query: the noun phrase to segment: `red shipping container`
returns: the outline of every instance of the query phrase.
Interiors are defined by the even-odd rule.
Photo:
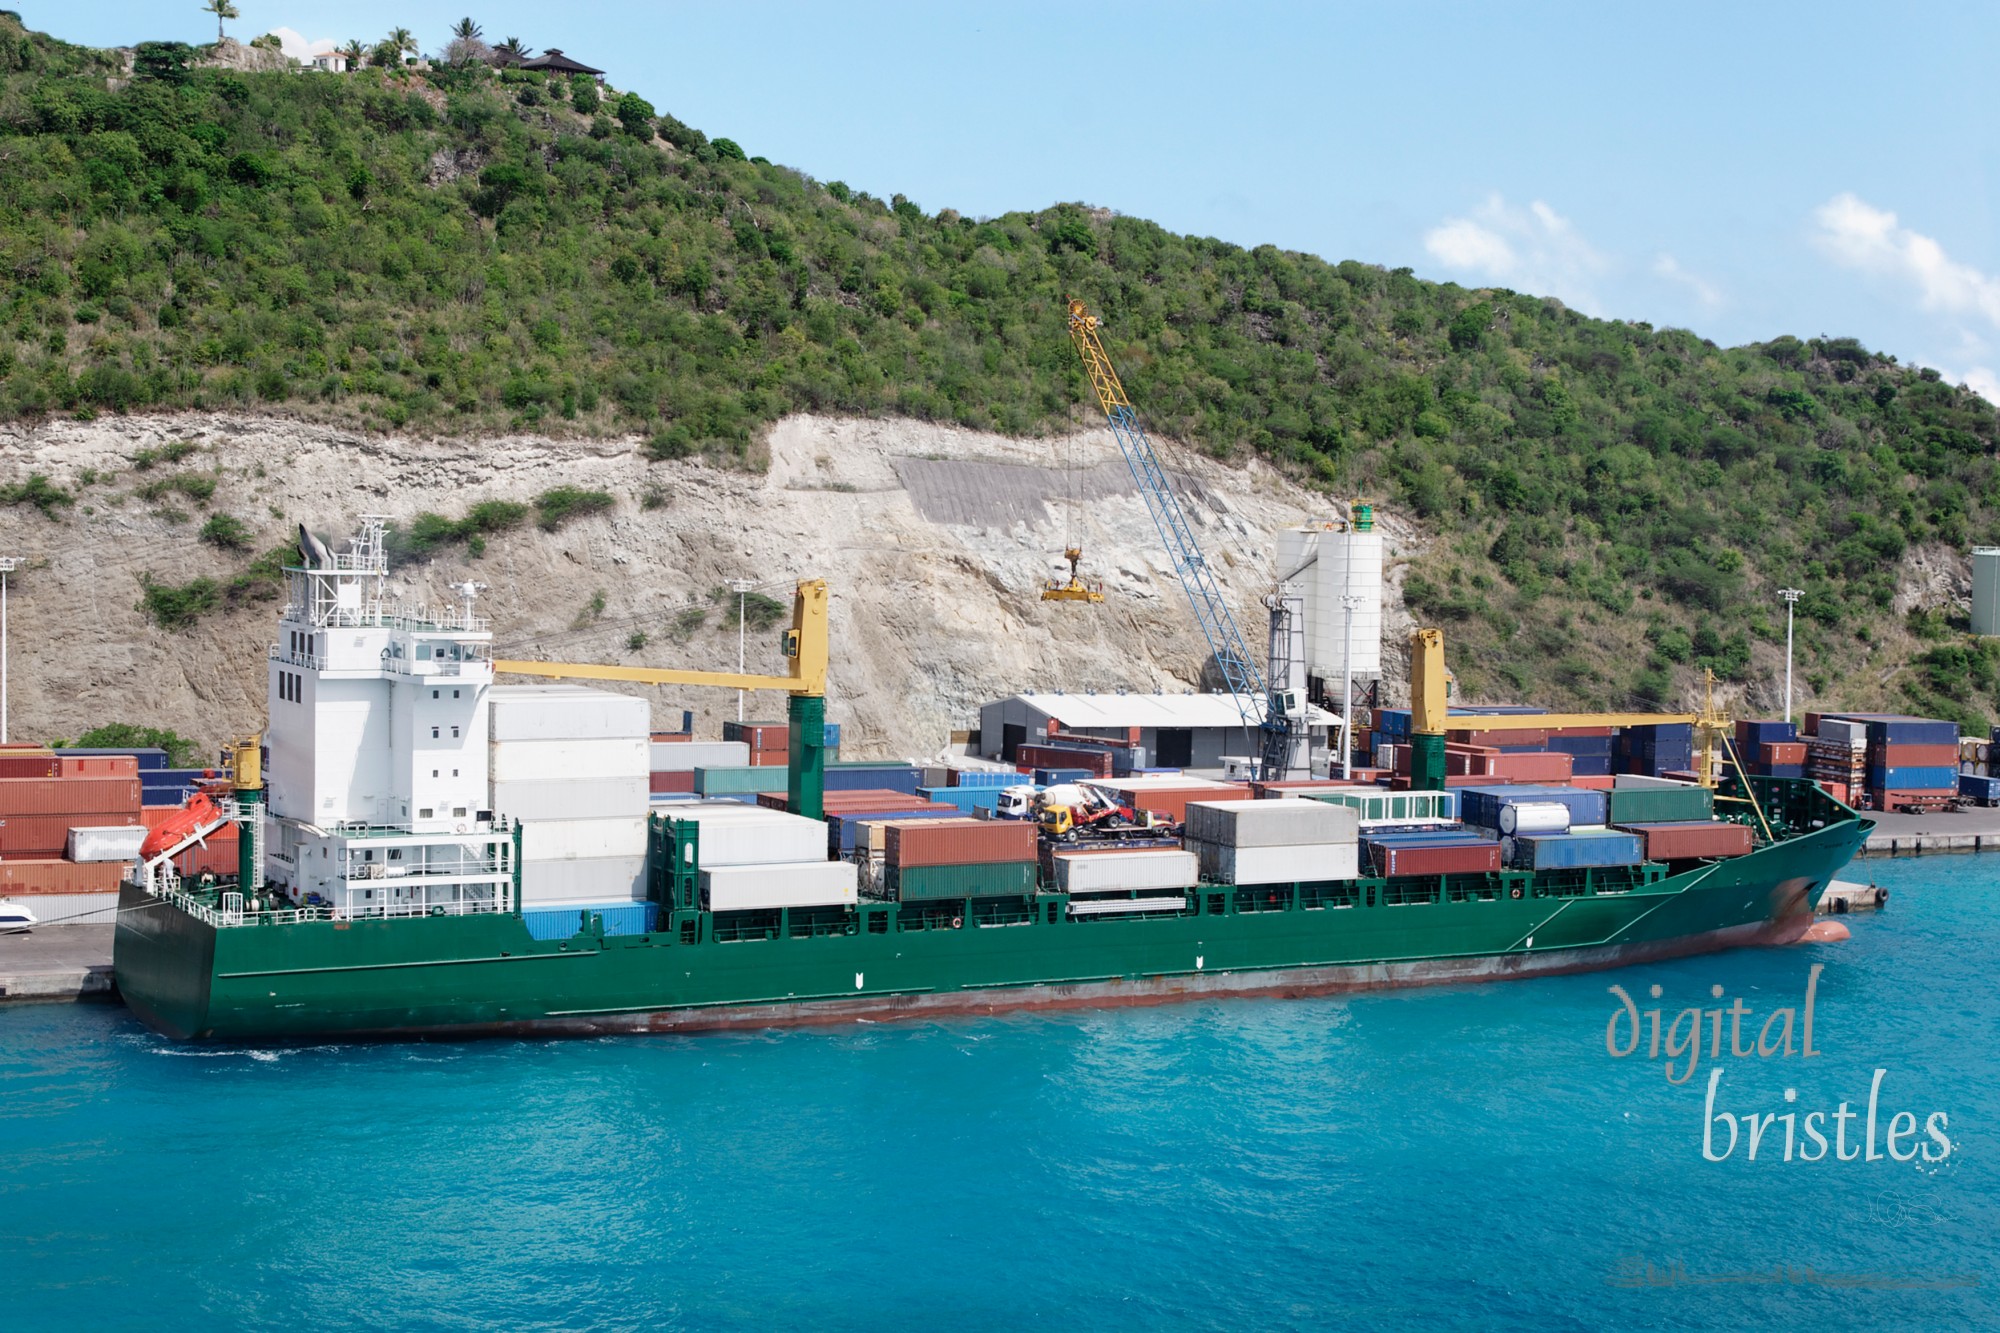
[[[1518,782],[1531,783],[1565,782],[1572,776],[1573,756],[1563,752],[1530,752],[1500,755],[1494,759],[1491,769],[1492,776]]]
[[[1036,769],[1083,769],[1098,777],[1110,777],[1112,773],[1112,757],[1109,750],[1072,749],[1060,749],[1050,746],[1021,745],[1017,749],[1017,761],[1024,771],[1030,772]]]
[[[74,863],[58,858],[14,859],[0,860],[0,892],[9,895],[100,893],[115,892],[127,868],[126,863]]]
[[[0,751],[0,779],[31,779],[44,780],[57,778],[60,773],[60,760],[51,752],[37,754],[30,752]]]
[[[1925,767],[1955,767],[1959,764],[1958,748],[1954,745],[1891,744],[1871,747],[1867,754],[1867,765],[1878,768]]]
[[[1784,742],[1780,743],[1765,743],[1760,748],[1760,762],[1766,766],[1794,766],[1803,765],[1806,757],[1806,745],[1802,742]]]
[[[1719,821],[1698,821],[1619,826],[1626,831],[1640,834],[1644,843],[1646,860],[1665,861],[1693,858],[1715,858],[1747,855],[1752,849],[1752,832],[1748,825]]]
[[[1377,846],[1373,849],[1377,873],[1387,876],[1439,875],[1498,871],[1501,867],[1501,845],[1496,841],[1477,840],[1458,845],[1400,846]]]
[[[115,811],[129,813],[132,819],[103,821],[107,823],[136,823],[142,800],[141,782],[135,778],[108,778],[102,777],[60,778],[52,779],[14,778],[0,779],[0,819],[42,815],[65,816],[83,812]],[[88,822],[74,819],[70,823],[80,826]]]
[[[1447,722],[1446,741],[1479,745],[1496,748],[1546,744],[1550,733],[1545,729],[1515,728],[1487,730],[1451,730]]]
[[[650,740],[656,743],[690,743],[693,739],[693,733],[651,733]]]
[[[110,755],[106,756],[60,756],[60,776],[64,778],[103,777],[137,778],[139,774],[136,755]]]
[[[1546,734],[1550,737],[1577,738],[1607,738],[1613,736],[1614,728],[1607,726],[1580,726],[1549,729]]]
[[[137,825],[141,822],[136,809],[132,811],[83,812],[54,815],[9,815],[0,829],[0,857],[52,858],[62,856],[67,849],[68,831],[73,827],[120,827]]]
[[[1615,787],[1615,778],[1611,775],[1571,775],[1567,784],[1581,789],[1610,791]]]
[[[911,867],[1033,861],[1038,857],[1038,829],[1028,821],[988,821],[964,819],[936,819],[889,825],[885,840],[885,863],[892,866]]]
[[[657,794],[672,793],[693,793],[695,774],[691,771],[683,772],[654,772],[649,774],[649,792]]]
[[[1817,783],[1830,797],[1844,804],[1848,804],[1850,793],[1849,784],[1835,781],[1822,780]]]

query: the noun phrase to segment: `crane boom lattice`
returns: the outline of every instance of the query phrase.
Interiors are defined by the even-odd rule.
[[[1229,610],[1215,574],[1204,557],[1192,527],[1099,339],[1096,319],[1080,301],[1069,301],[1068,329],[1134,479],[1172,561],[1200,627],[1247,726],[1260,727],[1266,722],[1262,711],[1267,690],[1264,676]]]

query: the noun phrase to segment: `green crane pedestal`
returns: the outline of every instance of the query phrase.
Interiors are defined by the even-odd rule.
[[[787,786],[788,808],[791,813],[817,820],[824,818],[825,752],[825,700],[823,696],[792,694],[788,705],[789,745],[789,762]]]
[[[1415,734],[1412,739],[1411,790],[1443,790],[1446,786],[1445,737],[1441,735]]]

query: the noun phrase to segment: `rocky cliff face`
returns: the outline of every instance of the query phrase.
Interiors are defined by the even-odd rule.
[[[794,578],[822,577],[831,585],[833,654],[828,717],[843,724],[847,755],[912,757],[939,753],[952,731],[976,726],[978,704],[1025,689],[1176,691],[1198,683],[1207,651],[1151,521],[1108,431],[1034,443],[905,421],[792,417],[773,427],[763,474],[648,460],[635,441],[557,441],[533,436],[445,441],[366,435],[286,419],[188,415],[55,423],[0,434],[0,482],[42,473],[79,497],[52,520],[25,506],[0,509],[0,553],[26,557],[12,584],[12,719],[15,738],[66,736],[109,720],[167,726],[212,745],[265,718],[265,663],[279,601],[252,602],[206,615],[188,631],[161,630],[139,609],[143,580],[230,579],[250,562],[198,539],[208,513],[227,512],[253,529],[253,552],[289,542],[301,520],[329,539],[344,538],[364,512],[403,524],[424,510],[457,517],[481,499],[529,500],[557,485],[606,491],[616,507],[547,532],[530,525],[493,535],[477,558],[462,544],[398,566],[393,583],[412,600],[442,598],[450,581],[478,580],[503,653],[526,657],[734,670],[738,639],[721,586],[745,578],[787,603]],[[1263,654],[1273,529],[1332,510],[1261,462],[1229,467],[1163,443],[1189,511],[1253,649]],[[1104,581],[1101,606],[1041,602],[1039,592],[1071,540],[1085,548],[1085,575]],[[659,721],[692,707],[703,735],[737,710],[733,691],[650,689]],[[778,670],[774,630],[748,634],[749,669]],[[179,443],[193,449],[139,471],[134,459]],[[782,716],[781,698],[752,695],[749,717]],[[1390,526],[1392,554],[1408,549],[1415,534]],[[1409,623],[1392,610],[1391,643]],[[198,484],[159,486],[185,474]]]

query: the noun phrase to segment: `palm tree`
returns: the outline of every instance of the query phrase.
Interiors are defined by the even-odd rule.
[[[391,30],[384,42],[400,55],[414,56],[418,49],[418,44],[410,30],[402,26]]]
[[[239,18],[240,15],[232,0],[205,0],[201,6],[204,12],[215,14],[218,22],[218,44],[224,39],[223,20]]]
[[[468,42],[480,39],[483,35],[483,28],[468,16],[463,18],[451,28],[453,36],[459,40]]]
[[[337,52],[347,58],[349,70],[360,69],[365,55],[365,47],[357,40],[351,39]]]
[[[496,49],[521,59],[525,59],[529,53],[528,49],[519,37],[507,36]]]

